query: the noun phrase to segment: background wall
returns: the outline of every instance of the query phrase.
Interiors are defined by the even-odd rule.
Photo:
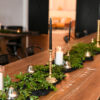
[[[27,18],[28,14],[28,9],[27,11],[28,7],[28,2],[27,1],[29,0],[0,0],[0,23],[4,25],[14,25],[23,26],[25,31],[26,30],[28,29],[28,21],[27,23],[28,20],[28,16]]]
[[[48,33],[48,1],[50,0],[42,0],[44,1],[40,0],[0,0],[0,22],[2,25],[6,25],[9,26],[7,25],[23,26],[25,32],[26,31],[30,30],[33,31],[39,31],[41,33]]]
[[[76,18],[76,0],[49,0],[49,17],[55,17],[53,16],[58,17],[71,17],[74,21]]]
[[[48,10],[49,6],[48,3],[49,5],[49,0],[29,0],[29,30],[34,31],[32,30],[37,31],[41,34],[41,33],[45,33],[48,34]]]

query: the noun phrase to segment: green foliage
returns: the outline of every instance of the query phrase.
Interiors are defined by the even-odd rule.
[[[27,73],[24,74],[20,73],[17,75],[16,74],[16,79],[20,80],[17,82],[12,82],[10,77],[7,75],[8,76],[4,78],[4,90],[2,91],[0,91],[0,100],[6,100],[7,92],[10,86],[13,86],[18,93],[18,95],[17,99],[14,100],[39,100],[39,97],[35,95],[31,94],[35,91],[42,90],[49,90],[47,89],[53,90],[55,91],[56,89],[54,85],[55,84],[51,84],[46,81],[46,77],[50,76],[49,75],[49,65],[35,65],[37,66],[33,66],[35,67],[33,68],[35,72],[33,74]],[[74,45],[70,51],[70,57],[66,56],[65,54],[64,59],[64,60],[68,60],[71,64],[71,67],[74,68],[82,68],[83,66],[82,64],[85,59],[85,53],[87,50],[90,51],[91,55],[93,56],[98,53],[100,53],[100,48],[97,48],[96,46],[96,42],[87,44],[83,43],[79,43],[76,45]],[[56,78],[59,81],[63,80],[65,76],[64,74],[65,68],[62,66],[58,66],[54,64],[52,66],[52,76]]]
[[[16,88],[19,94],[19,95],[23,95],[21,97],[25,98],[30,97],[31,97],[31,99],[35,96],[32,96],[32,91],[35,91],[44,89],[49,90],[47,89],[56,90],[56,89],[54,85],[49,83],[46,81],[46,77],[48,77],[49,66],[47,65],[48,66],[38,65],[36,66],[34,66],[35,73],[32,74],[28,73],[23,74],[21,73],[15,77],[20,80],[20,81],[16,83],[14,87]],[[63,72],[64,69],[63,66],[59,67],[61,66],[57,66],[53,65],[53,76],[55,76],[58,80],[62,80],[65,76]],[[35,100],[34,98],[33,100]]]
[[[4,79],[4,91],[8,91],[9,87],[13,84],[10,77],[7,75]]]
[[[4,82],[4,87],[5,87],[3,92],[0,92],[0,98],[3,98],[1,99],[0,100],[5,100],[7,93],[8,90],[10,86],[14,87],[17,92],[18,92],[18,96],[16,100],[27,100],[28,97],[31,100],[39,100],[39,97],[32,94],[34,91],[43,90],[49,90],[47,89],[54,90],[55,92],[56,88],[53,84],[49,83],[46,81],[46,77],[50,76],[49,75],[49,67],[47,64],[46,66],[42,65],[38,65],[34,66],[34,68],[35,72],[33,74],[27,73],[24,74],[20,73],[18,75],[14,75],[16,76],[16,79],[20,80],[17,82],[12,82],[10,77],[7,74],[7,77],[5,77]],[[65,67],[61,66],[52,65],[53,74],[51,75],[57,78],[57,80],[62,80],[65,76],[63,72],[64,72],[64,68]]]
[[[0,100],[6,100],[7,96],[5,91],[0,91]]]
[[[72,69],[73,68],[82,68],[83,66],[83,62],[84,62],[86,58],[85,55],[86,51],[88,51],[92,54],[90,55],[93,56],[98,53],[100,53],[100,48],[97,48],[96,45],[96,41],[93,42],[95,43],[87,43],[89,44],[83,43],[79,43],[73,46],[71,50],[70,51],[70,60],[69,57],[65,55],[64,58],[65,61],[70,61]]]
[[[52,74],[53,72],[52,76],[56,77],[57,80],[62,81],[60,80],[64,79],[65,76],[63,72],[64,72],[65,68],[62,66],[53,65],[52,67],[53,69],[52,70]]]

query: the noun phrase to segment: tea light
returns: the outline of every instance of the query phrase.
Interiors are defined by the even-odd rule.
[[[31,65],[29,65],[28,69],[28,73],[32,73],[30,74],[34,73],[33,66]]]
[[[87,58],[91,57],[91,54],[88,50],[85,54],[85,57],[89,57]]]
[[[70,62],[66,61],[65,64],[65,66],[63,66],[67,69],[70,69],[71,67]]]
[[[10,87],[8,93],[8,100],[14,100],[17,96],[17,94],[13,87]]]
[[[55,64],[59,65],[63,65],[63,52],[61,47],[59,45],[57,48],[55,60]]]
[[[17,29],[17,33],[20,33],[21,32],[20,29]]]
[[[14,91],[13,93],[9,95],[11,98],[16,98],[17,97],[17,93]]]

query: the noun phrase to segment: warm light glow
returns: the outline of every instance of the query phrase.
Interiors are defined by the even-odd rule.
[[[56,49],[56,51],[62,51],[61,45],[60,47],[59,45]]]
[[[19,28],[17,31],[17,33],[20,33],[21,32]]]

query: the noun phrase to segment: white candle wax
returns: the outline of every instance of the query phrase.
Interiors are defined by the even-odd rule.
[[[3,73],[0,72],[0,90],[3,90]]]
[[[59,65],[63,65],[63,52],[61,51],[57,51],[56,53],[55,64]]]

